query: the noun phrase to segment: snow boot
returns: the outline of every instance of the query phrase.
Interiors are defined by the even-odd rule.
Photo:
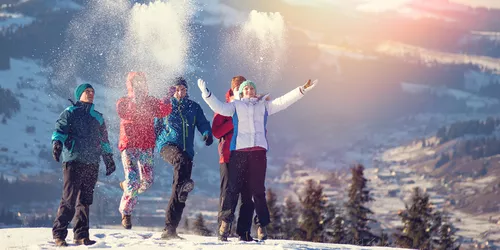
[[[259,226],[257,231],[257,235],[259,240],[266,240],[268,237],[267,230],[266,226],[260,227],[262,226]]]
[[[218,239],[221,241],[228,241],[228,237],[230,232],[230,223],[224,222],[226,221],[221,221],[221,222],[219,230],[219,234]]]
[[[179,236],[176,232],[176,229],[169,228],[165,228],[163,231],[162,236],[161,234],[161,239],[166,240],[179,239],[184,240],[184,238]]]
[[[75,239],[74,242],[77,246],[82,245],[86,245],[86,246],[95,244],[97,242],[93,240],[91,240],[88,238],[84,238],[82,239]]]
[[[131,219],[131,215],[122,215],[122,226],[126,229],[131,229],[132,227]]]
[[[194,183],[191,179],[185,182],[184,182],[180,188],[179,194],[178,198],[179,202],[184,203],[186,202],[188,195],[188,193],[192,191],[194,188]]]
[[[56,247],[66,247],[68,246],[67,242],[63,239],[55,239],[55,243]]]
[[[242,241],[250,242],[251,241],[255,241],[252,236],[251,236],[249,231],[245,231],[244,233],[240,235],[239,240]]]

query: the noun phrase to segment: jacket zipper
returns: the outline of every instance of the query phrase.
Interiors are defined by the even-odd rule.
[[[180,102],[178,106],[179,113],[181,117],[182,121],[183,133],[183,143],[184,151],[186,151],[186,138],[187,130],[185,124],[185,120],[182,114],[180,106]]]

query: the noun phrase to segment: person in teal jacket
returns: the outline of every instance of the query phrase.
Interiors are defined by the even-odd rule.
[[[58,162],[62,161],[63,169],[63,194],[52,229],[53,236],[56,246],[67,246],[65,239],[67,235],[67,227],[75,215],[76,221],[73,228],[74,234],[74,244],[79,245],[91,245],[96,242],[89,239],[89,207],[92,203],[94,190],[98,178],[99,164],[102,155],[106,168],[106,175],[113,173],[116,169],[108,137],[107,128],[102,114],[94,110],[94,89],[90,84],[86,83],[78,86],[75,91],[74,95],[77,102],[65,109],[61,114],[55,125],[55,129],[52,135],[53,157]]]
[[[181,219],[188,193],[192,191],[194,187],[194,183],[191,176],[194,154],[194,142],[195,128],[201,133],[206,145],[209,146],[213,143],[213,136],[211,130],[211,126],[199,104],[189,99],[187,93],[187,84],[185,80],[180,77],[176,79],[172,88],[173,96],[168,100],[172,105],[172,112],[167,117],[155,120],[155,130],[157,134],[156,147],[163,159],[167,162],[172,165],[174,169],[172,191],[166,214],[165,228],[162,234],[162,239],[168,239],[181,238],[176,234],[176,229]]]

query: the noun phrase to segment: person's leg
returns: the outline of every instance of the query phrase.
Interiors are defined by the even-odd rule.
[[[267,160],[266,151],[262,150],[250,152],[252,154],[249,158],[249,169],[252,169],[249,172],[249,181],[252,194],[255,205],[255,211],[257,216],[256,223],[259,226],[258,231],[259,240],[263,240],[267,238],[267,232],[266,227],[270,222],[270,216],[267,204],[265,193],[265,180],[267,165]]]
[[[222,206],[222,202],[226,193],[226,191],[228,187],[228,163],[220,163],[220,193],[218,219],[218,224],[217,229],[220,228],[220,224],[221,220],[220,221],[221,216]],[[216,230],[218,235],[219,230]]]
[[[234,221],[234,212],[236,205],[238,201],[238,196],[240,192],[242,185],[241,178],[242,180],[242,174],[245,168],[246,168],[248,152],[231,151],[230,160],[228,166],[228,185],[225,191],[225,194],[223,194],[221,202],[222,206],[221,210],[219,214],[219,220],[221,221],[221,225],[219,229],[220,240],[227,240],[231,223]]]
[[[241,240],[251,241],[254,239],[250,235],[253,215],[254,213],[254,204],[253,200],[252,193],[249,183],[248,178],[244,178],[243,185],[241,189],[240,196],[241,203],[237,225],[237,233],[240,237]],[[248,168],[243,175],[244,177],[248,176]]]
[[[60,204],[57,213],[56,217],[53,224],[52,234],[54,239],[66,240],[67,232],[67,228],[69,224],[73,218],[75,213],[75,207],[78,196],[80,190],[81,182],[81,178],[79,178],[78,169],[78,163],[72,162],[63,163],[63,192]]]
[[[132,214],[134,208],[137,203],[137,196],[140,185],[139,179],[139,170],[137,166],[137,159],[136,154],[137,150],[133,149],[126,149],[121,152],[121,156],[125,175],[125,180],[123,183],[123,193],[119,207],[119,210],[122,216],[128,216]]]
[[[175,146],[164,146],[161,152],[162,158],[173,166],[174,170],[171,196],[168,204],[165,222],[165,232],[162,238],[178,237],[176,231],[176,229],[181,219],[187,195],[193,188],[194,183],[191,179],[192,165],[192,161],[188,155]]]
[[[144,192],[151,187],[154,181],[154,177],[153,154],[153,149],[148,149],[146,150],[142,150],[138,152],[138,165],[140,172],[141,181],[140,182],[140,187],[138,191],[138,193],[142,193]]]
[[[77,204],[76,209],[76,223],[73,230],[74,234],[74,239],[76,244],[81,244],[90,245],[95,243],[95,241],[89,241],[89,207],[93,202],[93,197],[95,186],[97,182],[98,177],[99,165],[86,164],[82,166],[79,177],[82,179],[81,184],[80,193]]]

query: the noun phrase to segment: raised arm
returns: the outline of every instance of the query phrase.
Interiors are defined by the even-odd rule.
[[[274,114],[287,108],[294,103],[301,99],[305,94],[307,92],[310,90],[317,84],[318,80],[313,81],[311,84],[311,80],[309,80],[302,86],[298,87],[282,96],[271,101],[267,102],[267,110],[269,114],[270,115]]]
[[[220,114],[224,116],[228,116],[232,117],[235,112],[235,108],[234,103],[228,103],[222,102],[215,97],[208,89],[206,86],[206,84],[202,79],[198,79],[198,85],[202,93],[202,96],[205,101],[212,110],[216,113]]]

